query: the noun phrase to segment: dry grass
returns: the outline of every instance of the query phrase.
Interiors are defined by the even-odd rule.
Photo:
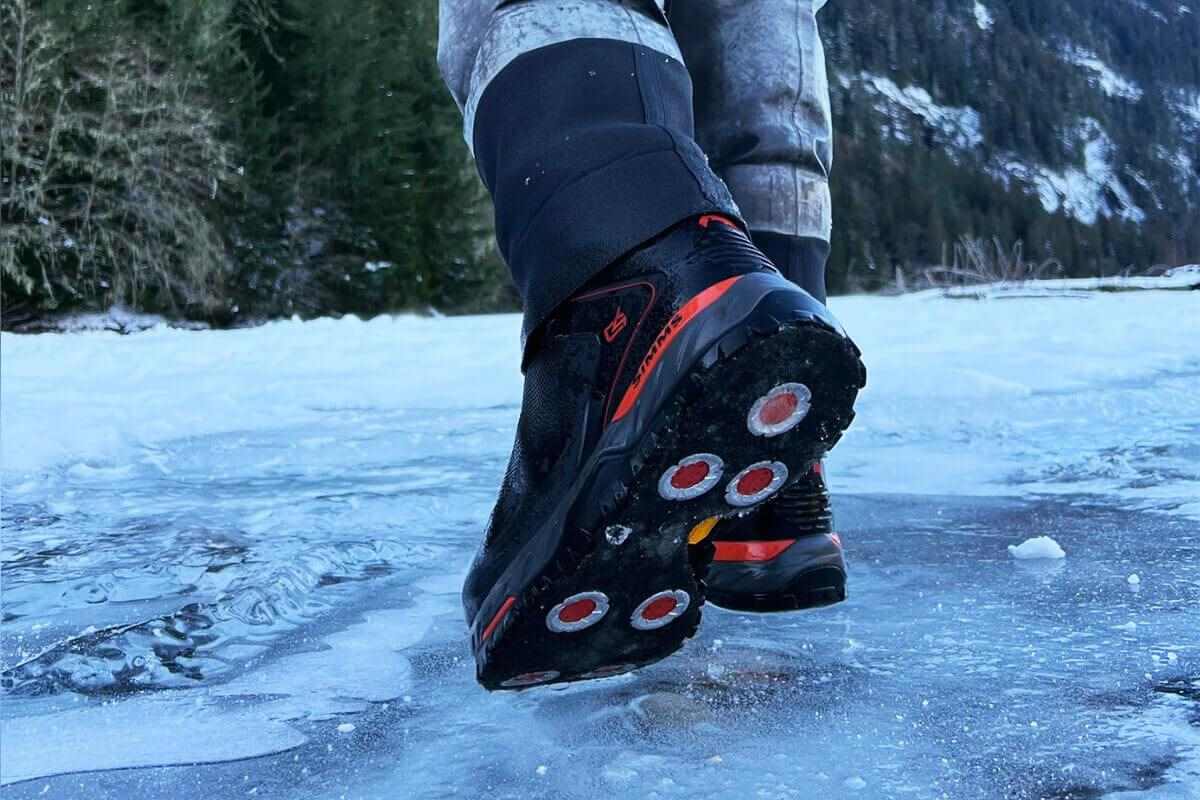
[[[1007,247],[996,237],[989,241],[963,234],[953,246],[953,259],[949,265],[930,267],[924,270],[923,278],[928,287],[941,287],[1003,282],[1008,283],[1035,280],[1061,276],[1064,271],[1063,265],[1055,259],[1046,259],[1041,261],[1027,260],[1023,252],[1023,242],[1019,241]]]

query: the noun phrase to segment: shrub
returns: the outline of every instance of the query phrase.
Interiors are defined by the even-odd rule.
[[[0,5],[0,224],[0,262],[6,315],[79,307],[101,307],[117,303],[136,308],[176,312],[214,309],[221,301],[221,287],[231,267],[216,219],[216,196],[236,177],[231,146],[221,137],[221,122],[201,81],[165,59],[152,43],[126,33],[113,35],[97,46],[65,35],[24,0],[8,0]]]

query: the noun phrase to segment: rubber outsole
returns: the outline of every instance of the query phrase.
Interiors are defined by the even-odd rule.
[[[814,569],[798,575],[785,590],[767,593],[746,593],[724,592],[711,588],[707,589],[707,597],[713,604],[729,610],[762,613],[795,611],[825,607],[847,600],[846,575],[840,568],[829,566]]]
[[[677,651],[699,626],[705,595],[704,577],[713,553],[711,543],[688,546],[688,531],[701,520],[746,512],[754,506],[732,507],[726,499],[726,483],[746,467],[764,461],[784,464],[791,484],[836,443],[852,420],[854,399],[865,382],[865,368],[853,343],[822,321],[768,298],[747,318],[709,347],[678,382],[615,477],[600,469],[569,512],[555,556],[533,581],[513,594],[474,631],[478,680],[488,689],[524,688],[545,683],[583,680],[648,665]],[[780,385],[801,383],[812,393],[811,408],[801,421],[782,434],[769,437],[754,434],[745,423],[752,404]],[[658,491],[663,473],[694,454],[715,454],[724,462],[724,478],[700,496],[684,500],[668,499]],[[602,592],[610,604],[602,619],[582,630],[560,633],[547,624],[547,614],[567,598],[590,592]],[[663,625],[643,630],[632,616],[647,599],[661,592],[686,593],[686,608]]]

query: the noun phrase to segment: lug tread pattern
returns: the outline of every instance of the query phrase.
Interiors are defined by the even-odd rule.
[[[705,581],[715,551],[710,541],[689,547],[686,542],[691,525],[711,516],[727,517],[752,510],[732,508],[723,501],[723,482],[699,498],[671,504],[657,495],[658,475],[679,458],[700,451],[717,453],[734,472],[747,464],[778,455],[789,465],[788,486],[801,478],[839,440],[854,418],[853,403],[867,376],[859,349],[839,331],[808,314],[778,314],[772,309],[760,309],[705,352],[673,392],[629,458],[627,475],[605,487],[587,515],[571,515],[557,556],[539,578],[525,588],[487,641],[475,643],[479,681],[492,690],[515,675],[553,669],[562,673],[555,683],[576,680],[596,669],[620,662],[646,666],[675,652],[699,629],[705,597]],[[795,429],[770,441],[752,436],[745,428],[745,414],[751,403],[774,383],[797,379],[813,381],[814,409]],[[690,607],[676,622],[654,631],[637,631],[628,625],[628,612],[644,598],[621,592],[624,587],[646,587],[686,589],[691,597]],[[544,625],[544,615],[567,595],[590,589],[607,593],[613,607],[602,622],[576,634],[553,634]],[[610,524],[646,519],[666,520],[660,527],[636,532],[637,554],[605,552],[604,529]],[[708,411],[716,421],[702,428],[695,446],[696,417]],[[814,598],[796,598],[797,607],[812,607]],[[761,374],[759,381],[745,378]]]

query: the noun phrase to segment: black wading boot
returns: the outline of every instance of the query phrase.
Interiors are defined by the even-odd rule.
[[[524,397],[513,454],[487,534],[466,581],[463,598],[480,683],[492,690],[611,676],[655,662],[674,652],[697,628],[704,596],[704,575],[715,548],[706,538],[717,520],[748,511],[805,477],[850,423],[864,372],[858,351],[822,305],[782,276],[732,221],[711,214],[685,221],[615,263],[551,315],[536,331],[527,349]]]
[[[847,578],[841,535],[834,533],[829,494],[820,462],[807,475],[783,490],[771,501],[745,516],[721,522],[711,533],[715,556],[706,577],[708,600],[720,607],[743,611],[791,611],[825,606],[845,600]],[[753,231],[752,240],[785,276],[824,304],[826,297],[825,274],[830,245],[822,239],[785,235],[767,231]]]
[[[802,478],[783,490],[771,501],[747,516],[718,522],[711,533],[714,557],[706,578],[706,596],[714,605],[729,609],[743,611],[793,611],[830,605],[846,600],[846,568],[840,536],[834,531],[829,496],[821,465],[818,461]]]

